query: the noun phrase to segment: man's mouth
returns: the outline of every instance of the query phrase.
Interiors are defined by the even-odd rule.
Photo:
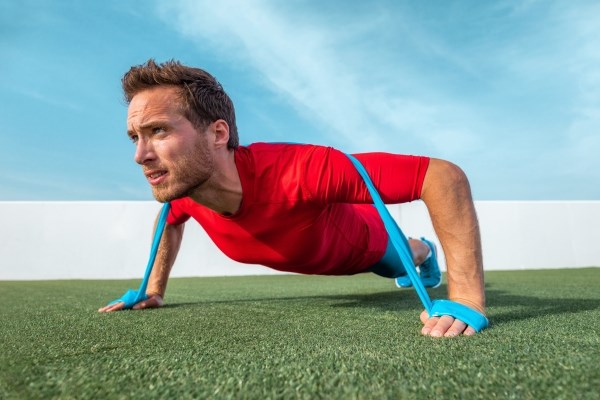
[[[153,170],[149,171],[146,171],[145,174],[150,184],[154,186],[159,184],[162,182],[166,179],[167,171],[163,170]]]

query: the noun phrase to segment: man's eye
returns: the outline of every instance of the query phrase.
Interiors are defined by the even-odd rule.
[[[165,128],[161,127],[154,127],[152,130],[152,131],[154,134],[158,134],[164,132],[165,130]]]
[[[133,135],[129,136],[129,137],[132,142],[132,143],[136,144],[138,142],[139,138],[137,135]]]

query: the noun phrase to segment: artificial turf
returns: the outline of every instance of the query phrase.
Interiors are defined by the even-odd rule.
[[[391,281],[369,275],[346,277],[280,276],[171,279],[166,304],[162,309],[97,314],[97,308],[139,282],[135,281],[76,281],[0,282],[0,399],[59,398],[96,399],[115,398],[230,398],[267,399],[271,398],[458,399],[600,399],[600,268],[582,269],[488,272],[486,276],[490,329],[471,338],[436,339],[420,336],[420,304],[414,291],[396,289]],[[430,292],[433,298],[445,297],[444,286]]]

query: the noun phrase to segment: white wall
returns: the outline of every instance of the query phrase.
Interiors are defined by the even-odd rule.
[[[493,270],[537,269],[600,266],[600,201],[477,201],[475,204],[480,225],[485,270]],[[435,237],[424,203],[415,202],[397,207],[395,217],[406,235],[422,235]]]
[[[0,280],[63,279],[98,279],[141,278],[145,269],[149,252],[153,222],[161,206],[154,202],[0,202]],[[525,269],[600,266],[600,249],[598,245],[600,220],[600,201],[564,202],[509,202],[481,201],[476,203],[482,233],[485,269]],[[239,264],[228,259],[220,253],[197,224],[191,221],[186,226],[184,242],[171,276],[200,276],[266,274],[278,273],[261,266]],[[424,203],[416,202],[411,204],[389,207],[406,235],[435,238]]]

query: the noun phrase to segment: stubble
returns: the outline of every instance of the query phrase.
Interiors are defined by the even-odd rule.
[[[166,183],[157,185],[152,187],[153,194],[156,200],[163,203],[169,202],[176,199],[189,196],[192,192],[196,191],[214,174],[214,161],[207,147],[207,141],[205,135],[199,134],[198,138],[192,147],[187,151],[179,156],[169,167],[169,178]]]

